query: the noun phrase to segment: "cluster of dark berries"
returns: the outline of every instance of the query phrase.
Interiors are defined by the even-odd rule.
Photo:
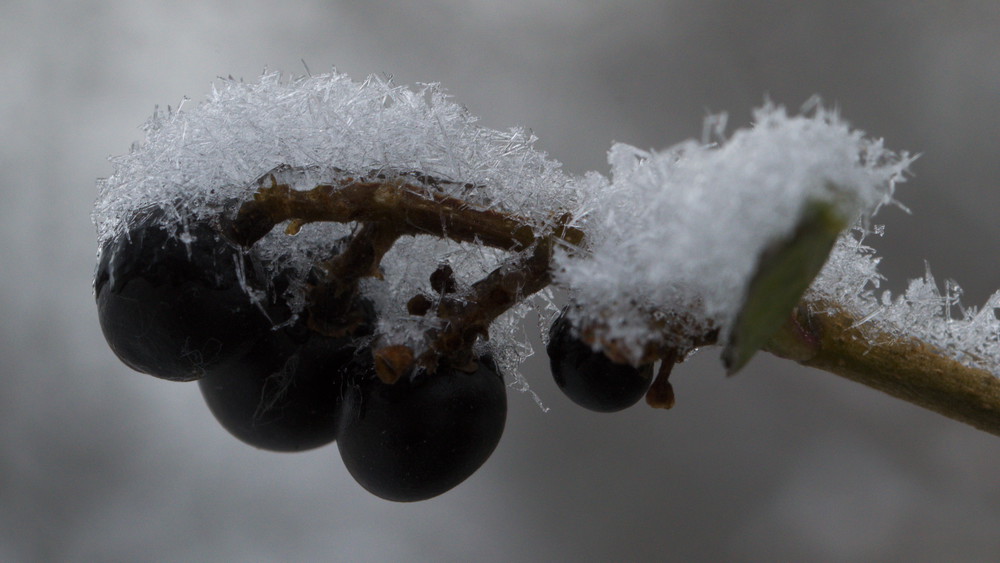
[[[389,500],[414,501],[439,495],[466,479],[494,452],[506,421],[506,386],[491,355],[473,351],[492,319],[548,283],[553,238],[538,240],[515,221],[488,211],[475,213],[474,222],[453,222],[436,234],[464,240],[481,240],[470,228],[480,221],[491,222],[487,242],[498,247],[528,251],[461,292],[449,265],[440,265],[430,277],[431,288],[441,296],[438,304],[422,293],[407,301],[408,313],[417,316],[435,315],[440,322],[426,335],[429,348],[418,357],[404,346],[377,347],[375,307],[359,293],[359,279],[376,273],[382,256],[408,228],[376,214],[345,239],[333,242],[332,256],[318,260],[305,280],[268,260],[256,244],[298,204],[308,206],[330,186],[317,186],[317,193],[292,191],[276,180],[279,171],[265,177],[253,205],[243,204],[234,218],[222,210],[215,219],[179,221],[161,208],[150,208],[133,216],[124,230],[104,241],[94,283],[101,326],[110,347],[125,364],[140,372],[173,381],[197,381],[210,411],[231,434],[254,447],[276,451],[303,451],[336,442],[350,474],[366,489]],[[553,323],[547,348],[556,382],[572,401],[597,412],[621,411],[661,387],[669,405],[673,397],[665,377],[653,378],[652,363],[636,367],[615,362],[583,340],[565,312]],[[434,207],[460,204],[412,189],[398,194],[406,221],[429,217],[421,226],[434,233]],[[342,181],[345,202],[358,204],[360,209],[320,221],[365,216],[366,204],[379,205],[374,191],[389,184],[349,178]],[[306,306],[294,313],[288,299],[294,293]],[[554,232],[568,239],[577,235],[562,226]]]
[[[182,228],[166,221],[164,211],[155,208],[135,216],[126,231],[103,244],[94,283],[101,327],[112,350],[126,364],[140,372],[175,381],[197,381],[208,407],[222,426],[239,439],[258,448],[277,451],[301,451],[336,442],[347,469],[363,487],[384,499],[414,502],[444,493],[466,479],[487,460],[500,440],[506,421],[506,387],[493,359],[485,354],[460,369],[443,363],[432,373],[418,366],[390,385],[377,377],[370,343],[376,316],[370,304],[354,293],[336,308],[343,316],[338,331],[316,330],[307,313],[293,317],[283,297],[287,281],[250,248],[235,245],[211,222],[191,222]]]

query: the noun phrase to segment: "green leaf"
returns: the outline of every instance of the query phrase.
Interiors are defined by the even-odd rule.
[[[741,369],[787,320],[804,293],[825,263],[837,238],[848,225],[831,202],[812,201],[806,204],[796,227],[789,237],[774,242],[760,256],[755,274],[749,285],[746,297],[721,355],[728,374],[733,374]]]

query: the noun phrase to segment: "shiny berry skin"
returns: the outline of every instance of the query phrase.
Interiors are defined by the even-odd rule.
[[[281,452],[294,452],[308,450],[331,443],[337,436],[345,381],[349,381],[358,359],[371,354],[367,349],[359,351],[352,346],[349,338],[334,339],[313,333],[305,336],[304,340],[279,332],[263,341],[240,361],[212,372],[197,383],[210,410],[220,424],[235,437],[252,446],[262,449]]]
[[[503,433],[507,413],[506,387],[491,358],[480,358],[476,372],[469,373],[442,366],[432,375],[421,370],[390,385],[370,376],[345,395],[338,446],[347,469],[363,488],[384,499],[401,502],[425,500],[449,491],[474,473],[494,451]]]
[[[264,277],[255,261],[227,241],[208,224],[194,222],[186,227],[186,236],[178,236],[175,228],[162,226],[164,212],[158,208],[135,218],[127,233],[103,244],[95,277],[95,292],[101,327],[108,344],[121,361],[137,371],[174,381],[190,381],[247,353],[254,342],[270,329],[272,323],[245,291],[240,279],[249,284]]]
[[[601,352],[593,350],[589,345],[573,334],[572,326],[564,311],[550,327],[549,342],[546,348],[555,382],[568,398],[578,405],[597,412],[616,412],[632,406],[644,396],[652,382],[652,363],[637,368],[630,365],[615,363]]]
[[[344,333],[337,337],[321,334],[309,328],[308,313],[289,326],[270,331],[254,345],[252,351],[240,360],[214,370],[198,382],[203,398],[218,422],[235,437],[254,447],[279,452],[294,452],[308,450],[331,443],[337,438],[343,396],[346,388],[372,372],[371,349],[364,345],[366,337],[371,336],[376,322],[374,306],[367,299],[358,299],[345,306],[347,313],[342,323],[333,323]],[[276,295],[282,295],[289,282],[289,271],[276,275],[273,281]]]

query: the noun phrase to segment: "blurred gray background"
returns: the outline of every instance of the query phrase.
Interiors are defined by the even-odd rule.
[[[462,486],[437,499],[408,506],[381,501],[354,484],[333,447],[291,456],[256,451],[227,435],[205,409],[196,386],[163,382],[133,373],[114,358],[101,337],[90,287],[96,243],[89,215],[97,178],[111,173],[106,157],[126,152],[155,106],[203,99],[217,75],[255,79],[266,68],[297,74],[338,69],[360,80],[370,73],[392,75],[398,84],[439,81],[489,127],[524,125],[541,137],[540,146],[572,172],[607,171],[605,153],[613,140],[658,149],[699,134],[706,113],[729,110],[731,126],[743,126],[766,95],[795,109],[815,93],[842,109],[846,119],[897,148],[924,153],[898,196],[914,212],[884,211],[883,269],[897,291],[929,261],[939,279],[956,278],[976,305],[1000,285],[1000,184],[1000,3],[983,2],[628,1],[600,3],[542,0],[398,2],[120,1],[73,2],[8,0],[0,5],[0,148],[0,376],[0,561],[653,561],[865,560],[870,561],[986,561],[1000,558],[1000,440],[830,375],[761,355],[739,376],[727,380],[712,349],[676,369],[677,408],[664,413],[639,406],[618,415],[590,414],[568,403],[551,382],[543,352],[524,367],[532,386],[551,410],[544,414],[527,395],[511,392],[507,433],[490,461]]]

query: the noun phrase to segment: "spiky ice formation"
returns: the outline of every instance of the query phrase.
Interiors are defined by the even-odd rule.
[[[479,126],[475,117],[453,101],[434,83],[410,89],[373,76],[360,83],[336,72],[291,80],[268,72],[255,83],[222,79],[202,104],[183,103],[178,110],[156,111],[144,126],[145,139],[125,155],[112,158],[113,174],[99,182],[99,194],[93,215],[100,243],[123,233],[129,221],[140,210],[151,207],[167,208],[163,220],[184,237],[188,221],[212,219],[253,195],[262,176],[277,169],[276,180],[302,190],[349,176],[385,174],[462,199],[475,208],[500,210],[520,217],[543,232],[561,209],[572,205],[576,196],[559,164],[533,148],[535,137],[521,129],[495,130]],[[365,282],[364,289],[377,306],[387,344],[405,343],[419,347],[422,332],[432,320],[407,316],[405,302],[418,292],[431,293],[428,276],[441,262],[451,263],[460,287],[470,284],[510,258],[508,253],[422,237],[403,237],[384,259],[385,280]],[[299,274],[288,296],[295,309],[303,307],[302,277],[318,260],[329,255],[337,239],[349,233],[351,225],[307,224],[294,238],[284,234],[280,226],[257,244],[276,271],[290,268]],[[508,369],[531,351],[519,325],[524,306],[499,319],[493,328],[498,355]]]
[[[881,143],[848,126],[834,113],[814,103],[805,115],[790,115],[781,107],[768,104],[754,112],[755,124],[713,144],[688,141],[661,152],[648,152],[617,143],[608,154],[613,176],[609,185],[591,183],[581,206],[580,226],[588,235],[588,252],[567,252],[559,255],[557,282],[572,289],[585,323],[598,323],[603,337],[622,343],[635,359],[649,339],[648,326],[650,315],[675,315],[690,319],[668,344],[682,350],[690,348],[708,325],[720,329],[723,339],[738,314],[761,254],[775,241],[791,235],[807,205],[818,201],[831,205],[846,225],[865,221],[881,206],[892,201],[894,188],[912,159],[884,149]]]
[[[935,279],[928,263],[923,277],[909,280],[906,290],[895,296],[888,290],[879,290],[884,277],[878,271],[879,258],[872,247],[865,244],[866,236],[883,234],[882,226],[872,232],[856,229],[840,238],[826,266],[814,282],[807,297],[816,301],[836,304],[857,319],[856,326],[867,339],[867,346],[875,347],[890,339],[915,339],[939,350],[942,354],[970,367],[982,369],[1000,377],[1000,324],[996,312],[1000,305],[1000,291],[994,292],[981,307],[965,306],[961,303],[962,289],[955,281],[946,280],[942,288]]]

